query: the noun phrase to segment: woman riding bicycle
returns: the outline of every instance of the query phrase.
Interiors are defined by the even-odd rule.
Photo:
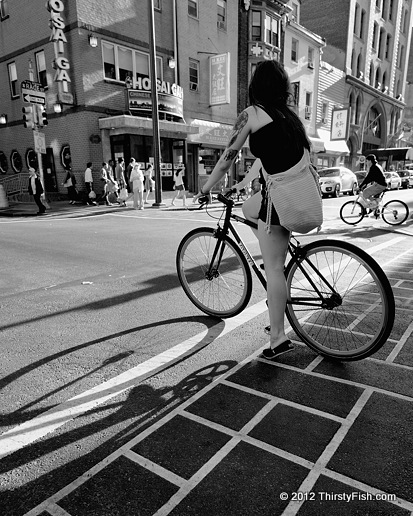
[[[378,164],[376,156],[373,154],[369,154],[366,158],[366,164],[368,173],[360,185],[360,190],[362,190],[362,197],[366,208],[370,208],[373,210],[378,206],[379,202],[377,198],[381,192],[383,192],[387,187],[385,176],[382,167]]]
[[[290,108],[288,104],[291,94],[290,82],[284,67],[278,61],[263,61],[258,64],[249,86],[249,95],[250,105],[239,116],[235,124],[229,144],[216,165],[209,178],[195,198],[207,195],[213,186],[224,176],[237,156],[248,136],[251,152],[260,159],[266,172],[271,175],[288,170],[299,162],[303,158],[306,149],[310,151],[310,143],[301,120]],[[293,350],[293,346],[286,336],[284,325],[284,315],[287,298],[287,292],[284,274],[284,266],[291,232],[280,225],[279,219],[274,207],[270,205],[270,232],[266,232],[267,208],[267,198],[264,184],[258,223],[258,237],[267,277],[269,314],[271,330],[270,348],[263,351],[263,357],[271,360],[283,353]]]

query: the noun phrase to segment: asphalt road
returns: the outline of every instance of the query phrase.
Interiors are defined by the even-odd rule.
[[[0,482],[3,515],[22,515],[70,483],[146,430],[162,416],[171,413],[223,373],[229,372],[268,343],[262,328],[268,323],[265,307],[265,294],[259,285],[255,285],[250,305],[240,317],[225,322],[204,316],[187,300],[181,289],[175,273],[175,251],[182,236],[198,225],[213,225],[214,221],[201,212],[172,212],[146,210],[142,212],[125,211],[114,214],[75,219],[62,216],[48,219],[0,220],[2,270],[1,274],[0,319],[2,333],[1,390],[1,444]],[[343,225],[337,218],[338,208],[347,198],[324,200],[326,222],[323,233],[300,238],[302,242],[327,236],[351,241],[368,251],[388,270],[394,269],[397,256],[409,257],[413,229],[411,220],[400,228],[388,228],[383,222],[368,219],[355,229]],[[406,335],[404,346],[412,340],[406,329],[412,317],[407,294],[400,298],[393,340]],[[258,245],[248,228],[240,227],[240,233],[255,256],[259,256]],[[398,191],[385,196],[403,199],[413,208],[413,195],[408,191]],[[413,363],[412,352],[403,351],[401,364],[409,373]],[[372,378],[381,372],[371,371],[367,376]]]

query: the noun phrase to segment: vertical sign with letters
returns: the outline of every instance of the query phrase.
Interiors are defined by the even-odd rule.
[[[349,108],[337,108],[332,110],[332,115],[331,130],[330,141],[344,140],[348,140],[349,120]]]
[[[54,79],[59,85],[63,92],[67,93],[69,89],[67,84],[71,83],[71,79],[69,75],[70,65],[69,60],[64,56],[67,40],[64,31],[66,26],[62,14],[64,10],[64,4],[62,0],[48,0],[46,6],[51,15],[50,24],[52,32],[49,40],[54,42],[55,58],[53,62],[53,66],[56,70]]]
[[[210,57],[210,105],[230,104],[230,53],[226,53]]]

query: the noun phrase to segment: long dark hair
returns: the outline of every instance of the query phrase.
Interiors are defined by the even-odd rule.
[[[291,98],[291,84],[287,73],[282,64],[276,61],[270,60],[266,60],[258,63],[249,85],[249,100],[251,105],[262,107],[273,119],[285,118],[286,122],[285,127],[291,142],[305,147],[310,150],[311,145],[302,122],[296,113],[288,106]]]

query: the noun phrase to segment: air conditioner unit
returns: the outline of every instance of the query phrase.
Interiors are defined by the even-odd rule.
[[[306,106],[305,109],[305,119],[309,120],[311,117],[312,110],[310,106]]]
[[[328,122],[328,119],[325,117],[326,118],[322,118],[321,121],[324,125],[325,124]]]
[[[190,82],[189,87],[190,90],[193,91],[197,91],[198,87],[197,83]]]
[[[217,27],[221,29],[224,29],[225,31],[226,27],[226,22],[222,21],[217,21]]]
[[[314,69],[314,62],[312,61],[308,61],[308,65],[307,65],[309,69]]]

